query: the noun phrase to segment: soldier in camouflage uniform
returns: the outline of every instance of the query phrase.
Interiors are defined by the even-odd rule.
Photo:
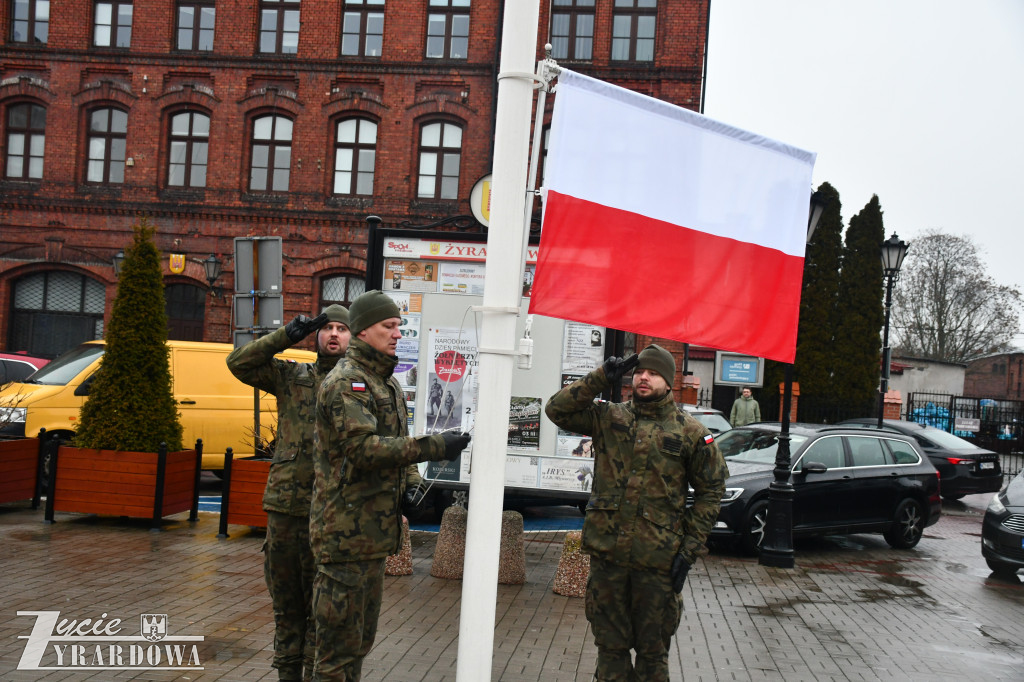
[[[352,341],[345,365],[332,371],[320,387],[317,401],[315,479],[310,520],[310,539],[318,570],[314,582],[313,612],[316,623],[316,656],[314,680],[348,682],[360,680],[363,659],[373,645],[382,598],[385,557],[401,550],[402,507],[420,479],[415,463],[454,459],[469,444],[469,435],[451,432],[419,437],[408,437],[406,406],[402,388],[392,374],[397,363],[396,348],[400,333],[401,314],[396,304],[380,291],[369,291],[353,301],[351,308]]]
[[[706,552],[705,542],[719,510],[728,469],[709,431],[674,403],[671,388],[676,366],[672,354],[653,344],[628,360],[611,357],[598,369],[556,393],[546,405],[546,415],[560,428],[593,437],[595,475],[583,529],[582,548],[592,557],[584,607],[599,651],[595,679],[605,682],[620,681],[668,682],[668,650],[680,621],[682,606],[681,592],[689,567]],[[617,389],[622,376],[634,364],[633,397],[628,403],[595,402],[596,395],[612,387]],[[686,508],[688,485],[694,489],[694,505]],[[636,652],[635,667],[631,659],[631,649]]]
[[[268,516],[264,563],[265,577],[272,600],[275,620],[275,652],[273,666],[278,669],[280,680],[311,679],[315,640],[315,624],[311,616],[312,587],[315,565],[309,543],[309,510],[313,484],[314,416],[317,389],[330,370],[341,363],[349,344],[348,311],[340,305],[330,305],[315,319],[300,315],[283,327],[232,352],[226,360],[232,374],[245,383],[277,397],[278,417],[276,445],[263,500],[263,507]],[[275,359],[274,355],[294,345],[313,332],[317,334],[316,345],[318,357],[314,363],[299,363]]]

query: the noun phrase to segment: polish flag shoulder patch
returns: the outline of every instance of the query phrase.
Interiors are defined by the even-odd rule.
[[[712,434],[709,433],[703,437],[703,439],[706,445],[710,445],[714,442],[714,438]]]
[[[351,382],[351,390],[354,392],[366,392],[366,384],[363,382]]]

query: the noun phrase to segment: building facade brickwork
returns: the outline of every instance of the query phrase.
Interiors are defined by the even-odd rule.
[[[234,241],[235,237],[278,236],[283,239],[285,316],[314,313],[326,302],[321,283],[340,275],[361,279],[366,271],[367,215],[380,215],[384,225],[419,224],[470,212],[470,189],[491,167],[502,23],[500,0],[337,1],[235,0],[50,0],[48,22],[40,0],[3,0],[0,21],[4,31],[0,73],[0,349],[38,351],[38,339],[64,315],[109,313],[117,282],[111,258],[130,242],[130,226],[144,214],[157,228],[156,243],[164,255],[185,254],[185,270],[174,274],[165,260],[165,284],[178,286],[203,341],[231,342]],[[537,59],[552,36],[552,16],[571,10],[594,16],[589,59],[559,59],[561,65],[695,110],[700,109],[709,1],[703,0],[564,0],[541,3]],[[372,191],[335,193],[335,181],[358,177],[337,174],[341,149],[353,149],[361,171],[367,167],[359,150],[372,152]],[[421,136],[433,122],[462,133],[449,167],[443,160],[452,147],[431,150]],[[376,139],[368,147],[340,142],[340,122],[356,118],[375,126]],[[352,20],[364,20],[355,37],[369,45],[380,33],[380,54],[343,55]],[[223,274],[210,286],[201,263],[212,253],[223,263]],[[437,151],[440,162],[426,181],[434,195],[424,193],[423,157]],[[613,60],[613,45],[632,45],[641,57]],[[203,12],[213,9],[212,44],[201,30]],[[181,134],[181,113],[191,115],[194,127]],[[450,21],[436,42],[439,17]],[[58,304],[50,300],[61,291],[70,299]],[[31,123],[39,112],[46,114],[42,127]],[[270,139],[260,125],[274,121]],[[442,44],[444,57],[427,57]]]

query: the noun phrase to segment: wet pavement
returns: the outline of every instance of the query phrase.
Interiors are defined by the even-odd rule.
[[[685,611],[671,651],[672,680],[1024,680],[1024,582],[991,576],[980,553],[981,517],[990,494],[944,504],[944,514],[912,551],[891,550],[877,534],[797,541],[795,569],[766,568],[753,560],[717,548],[692,571],[684,589]],[[260,531],[230,525],[228,538],[217,538],[219,516],[205,511],[193,525],[184,514],[168,518],[159,532],[150,531],[149,522],[58,513],[54,524],[44,524],[42,511],[17,503],[0,506],[0,604],[0,680],[271,680],[272,615],[263,580]],[[596,654],[581,598],[564,597],[551,591],[565,531],[527,532],[525,585],[498,585],[492,680],[510,681],[591,680]],[[414,575],[388,577],[376,644],[364,664],[364,681],[454,681],[462,583],[429,576],[436,533],[412,531]],[[54,639],[39,613],[55,612],[80,624],[66,639]],[[25,655],[29,633],[43,645],[35,658]],[[158,644],[141,637],[143,613],[157,616],[146,622]],[[55,670],[17,670],[26,660]],[[124,647],[119,661],[113,646]],[[86,670],[69,671],[71,662]]]

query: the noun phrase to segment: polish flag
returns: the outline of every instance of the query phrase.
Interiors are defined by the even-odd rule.
[[[563,69],[558,78],[545,172],[543,228],[530,305],[530,312],[788,362],[794,360],[814,154],[727,125],[682,108]]]

